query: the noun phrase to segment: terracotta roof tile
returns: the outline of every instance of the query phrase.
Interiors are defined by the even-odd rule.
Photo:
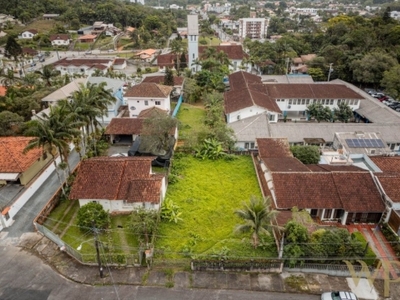
[[[377,174],[380,183],[388,197],[394,202],[400,203],[400,174],[389,175],[387,174]]]
[[[25,154],[23,154],[23,150],[29,143],[34,138],[30,137],[0,137],[0,173],[21,173],[25,171],[36,161],[41,157],[42,153],[42,149],[33,149]]]
[[[399,156],[393,157],[371,156],[370,159],[384,172],[396,172],[400,173],[400,158]]]
[[[99,58],[101,59],[91,58],[70,58],[66,57],[62,59],[57,61],[52,65],[56,66],[60,65],[61,66],[84,66],[82,65],[88,66],[99,65],[97,64],[108,65],[112,60],[113,59]]]
[[[53,34],[51,35],[50,36],[50,41],[59,40],[63,40],[65,41],[70,39],[69,35],[67,34]]]
[[[263,158],[263,160],[265,164],[271,172],[310,172],[309,168],[301,162],[296,158],[292,157],[281,157],[277,158]]]
[[[126,59],[122,58],[116,58],[114,61],[114,65],[123,65],[126,61]]]
[[[154,106],[155,107],[152,107],[145,109],[140,112],[138,117],[141,118],[150,118],[154,117],[163,116],[168,114],[168,112],[164,110]]]
[[[130,88],[126,91],[124,97],[145,97],[164,98],[168,97],[171,92],[173,88],[173,87],[151,83],[141,83]]]
[[[163,84],[165,76],[161,76],[163,75],[159,76],[149,76],[144,78],[142,82],[143,83],[150,83]],[[179,76],[174,76],[174,86],[180,86],[183,84],[184,78]]]
[[[310,164],[306,166],[313,172],[368,172],[368,171],[358,167],[354,165],[345,165],[341,166],[339,165],[319,164]]]
[[[344,209],[351,212],[383,212],[385,208],[382,198],[370,174],[365,172],[353,172],[351,173],[335,172],[332,175]]]
[[[364,99],[363,97],[354,91],[344,85],[336,84],[265,84],[267,94],[274,99],[280,98],[291,99],[295,98],[324,99]]]
[[[151,173],[151,162],[155,157],[99,157],[82,161],[70,194],[70,199],[96,199],[123,200],[139,202],[143,202],[150,201],[154,203],[156,197],[159,200],[160,191],[156,192],[156,195],[150,195],[157,187],[161,187],[161,183],[162,177]],[[145,197],[141,198],[135,194]],[[144,190],[137,190],[144,187]]]
[[[342,204],[334,181],[332,177],[331,173],[314,173],[310,172],[306,173],[299,173],[294,172],[290,173],[272,173],[274,189],[277,200],[277,208],[282,209],[290,209],[295,206],[301,209],[311,208],[316,209],[327,209],[342,208]]]
[[[110,134],[131,135],[138,135],[140,134],[142,129],[143,119],[139,118],[113,118],[110,122],[106,129],[105,134]]]
[[[288,141],[287,138],[257,138],[256,141],[258,149],[259,155],[262,158],[270,158],[289,157],[293,157],[293,155],[291,151],[290,150],[290,146]]]
[[[228,58],[231,60],[239,60],[249,56],[244,52],[242,45],[221,45],[219,46],[212,46],[210,47],[216,48],[217,52],[221,52],[221,51],[227,54]],[[201,58],[205,50],[211,46],[199,46],[199,57]]]
[[[174,67],[174,63],[177,58],[177,55],[173,53],[168,53],[164,54],[161,54],[157,56],[157,65],[160,67]],[[186,58],[188,61],[188,58],[186,54]]]

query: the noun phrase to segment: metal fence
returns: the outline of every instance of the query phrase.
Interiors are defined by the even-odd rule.
[[[290,272],[314,273],[319,273],[334,276],[340,276],[347,277],[351,276],[348,266],[344,264],[327,264],[307,263],[291,265],[286,261],[283,265],[283,271]],[[353,265],[354,271],[361,277],[366,277],[370,274],[366,274],[361,265]],[[372,267],[367,268],[371,274],[376,270]]]
[[[62,250],[82,264],[89,265],[98,265],[97,259],[95,253],[86,254],[79,251],[64,241],[57,235],[53,232],[44,226],[38,223],[34,223],[38,232],[42,234],[53,242]],[[115,253],[109,252],[105,244],[99,242],[101,255],[100,255],[102,263],[111,266],[120,267],[118,266],[133,267],[141,267],[140,260],[140,253]]]
[[[248,260],[244,261],[240,260],[191,260],[191,270],[196,271],[236,271],[243,272],[241,271],[254,272],[281,273],[281,267],[282,263],[278,260]]]

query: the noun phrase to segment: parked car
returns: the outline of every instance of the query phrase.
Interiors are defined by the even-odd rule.
[[[322,294],[321,296],[321,300],[358,300],[358,299],[355,294],[351,292],[339,291],[336,291],[332,292],[327,292]]]
[[[386,96],[383,96],[377,99],[380,101],[381,102],[382,102],[388,99],[389,99],[389,97],[385,95]]]

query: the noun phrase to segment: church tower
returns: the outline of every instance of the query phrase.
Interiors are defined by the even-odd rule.
[[[193,61],[194,62],[198,60],[198,46],[199,32],[198,19],[198,15],[192,14],[191,14],[187,16],[188,24],[187,35],[188,33],[188,67],[191,69],[192,73],[196,73],[199,69],[200,66],[196,65],[193,65]]]

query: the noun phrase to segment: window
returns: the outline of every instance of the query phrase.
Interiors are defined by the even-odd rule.
[[[269,115],[269,120],[271,121],[275,121],[275,115],[271,114],[273,115]]]
[[[333,99],[330,99],[330,105],[333,105],[334,101]]]
[[[144,103],[147,107],[148,105],[148,100],[145,100]]]
[[[302,100],[301,104],[304,105],[305,103],[305,99],[302,99]]]
[[[337,102],[338,106],[342,101],[341,99],[338,99]]]
[[[193,52],[193,59],[195,59],[195,54]]]
[[[288,104],[291,105],[292,104],[292,100],[290,98]]]
[[[161,101],[155,101],[155,105],[161,105]]]
[[[307,99],[306,101],[306,105],[309,105],[310,103],[310,99]]]
[[[4,216],[6,221],[7,220],[10,218],[9,213],[8,211]]]
[[[244,147],[245,149],[249,149],[249,144],[250,143],[246,142]]]
[[[331,218],[332,210],[333,209],[325,209],[325,211],[324,218],[329,219]]]

